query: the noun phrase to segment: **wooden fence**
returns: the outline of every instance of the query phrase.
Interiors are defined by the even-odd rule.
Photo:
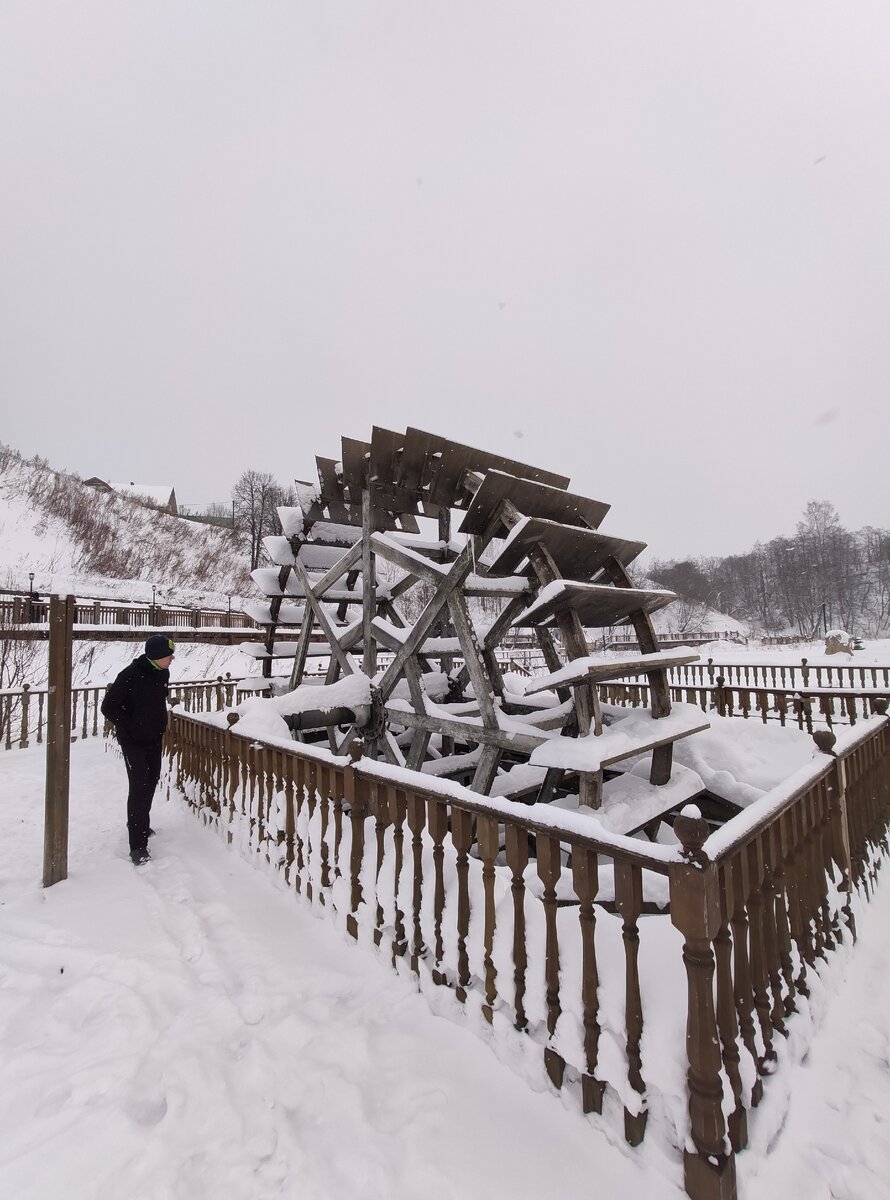
[[[763,722],[776,721],[781,725],[791,724],[810,733],[819,726],[851,725],[885,710],[890,689],[853,691],[844,689],[812,688],[800,691],[776,686],[752,686],[730,685],[719,675],[713,684],[704,683],[683,685],[670,684],[672,702],[698,705],[705,712],[714,711],[720,716],[753,717]],[[616,705],[634,707],[649,706],[649,684],[636,681],[632,683],[608,683],[599,685],[600,700]]]
[[[760,662],[754,660],[735,663],[716,663],[712,657],[706,661],[672,668],[669,674],[671,684],[714,684],[720,675],[726,684],[752,688],[765,687],[795,690],[825,688],[834,689],[849,688],[864,692],[871,690],[886,693],[890,688],[890,666],[858,665],[848,659],[831,664],[811,664],[804,656],[799,663],[782,664],[767,660]]]
[[[241,611],[166,606],[157,604],[119,604],[95,600],[75,604],[75,625],[100,626],[125,626],[193,629],[218,628],[263,629]],[[18,596],[10,599],[0,599],[0,625],[42,624],[48,621],[49,600]]]
[[[477,795],[453,783],[419,784],[416,774],[372,762],[348,761],[311,745],[258,743],[213,719],[175,714],[169,731],[169,780],[203,819],[313,903],[326,906],[355,939],[378,948],[397,969],[411,972],[421,988],[443,987],[490,1037],[517,1039],[537,1053],[553,1089],[565,1088],[584,1111],[617,1116],[631,1145],[643,1140],[651,1104],[684,1159],[687,1192],[697,1200],[735,1200],[735,1153],[746,1146],[748,1118],[777,1062],[777,1044],[795,1018],[796,997],[806,995],[811,974],[837,944],[853,937],[852,887],[867,896],[887,847],[890,771],[888,721],[880,717],[847,734],[839,757],[819,756],[795,789],[767,794],[710,838],[704,820],[679,816],[675,825],[680,847],[657,846],[592,830],[588,816],[549,810],[541,816],[514,802]],[[666,1046],[687,1048],[686,1087],[671,1104],[671,1081],[661,1078]],[[668,918],[683,937],[683,947],[666,954]],[[670,917],[644,915],[653,904],[669,905]],[[733,1099],[726,1119],[723,1094]]]
[[[680,645],[702,645],[719,640],[731,641],[740,644],[747,644],[748,638],[737,630],[724,630],[678,631],[658,631],[658,640],[661,647]],[[617,634],[609,634],[604,638],[609,649],[638,648],[636,635],[630,630]]]
[[[27,683],[20,689],[0,690],[0,747],[5,749],[26,748],[32,743],[43,744],[46,725],[48,688],[31,688]],[[169,690],[170,700],[179,701],[184,711],[197,713],[221,710],[234,704],[238,681],[227,675],[215,679],[172,683]],[[107,685],[76,687],[72,689],[71,730],[73,737],[106,736],[107,729],[100,707]]]

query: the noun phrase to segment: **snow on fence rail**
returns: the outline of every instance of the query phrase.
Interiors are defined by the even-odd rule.
[[[157,626],[176,629],[219,628],[258,629],[262,627],[241,611],[178,607],[147,603],[137,604],[95,601],[76,603],[74,622],[80,626],[131,626],[142,627]],[[49,601],[24,596],[0,600],[0,625],[45,624],[48,620]]]
[[[429,993],[443,996],[527,1073],[534,1058],[552,1087],[573,1093],[582,1109],[622,1123],[629,1144],[641,1142],[649,1119],[683,1157],[687,1192],[698,1200],[735,1200],[735,1154],[747,1144],[747,1124],[768,1076],[782,1067],[778,1047],[791,1024],[806,1039],[808,979],[836,945],[855,936],[851,906],[853,887],[867,898],[887,846],[890,799],[890,727],[885,716],[844,737],[836,757],[823,753],[788,784],[768,793],[708,839],[706,822],[687,815],[674,826],[682,845],[672,849],[608,835],[588,817],[479,795],[448,781],[417,781],[416,774],[375,762],[351,762],[314,746],[256,741],[222,726],[221,717],[175,714],[171,722],[168,779],[203,819],[312,903],[322,904],[355,939],[376,948]],[[830,751],[834,735],[822,731],[817,744]]]

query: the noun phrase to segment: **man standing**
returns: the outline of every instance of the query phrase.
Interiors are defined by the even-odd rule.
[[[131,861],[138,866],[150,859],[147,844],[150,833],[150,812],[153,795],[160,775],[162,738],[167,724],[166,698],[169,682],[169,667],[174,656],[174,642],[164,635],[153,634],[146,640],[144,653],[120,673],[109,688],[101,705],[102,714],[113,726],[123,754],[129,781],[127,817]]]

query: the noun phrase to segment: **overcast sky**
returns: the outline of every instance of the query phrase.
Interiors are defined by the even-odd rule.
[[[0,440],[79,474],[174,484],[181,502],[223,501],[243,468],[268,470],[281,480],[312,477],[314,453],[339,458],[339,435],[367,438],[372,425],[417,426],[570,475],[573,489],[613,504],[603,530],[647,541],[658,557],[730,553],[792,528],[808,498],[832,499],[847,526],[888,525],[890,417],[890,6],[886,1],[761,3],[478,0],[439,2],[152,0],[0,0]]]

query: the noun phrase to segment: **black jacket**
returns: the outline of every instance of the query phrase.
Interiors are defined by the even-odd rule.
[[[162,738],[167,724],[167,711],[166,700],[170,671],[158,668],[143,654],[119,674],[107,691],[101,706],[102,715],[114,725],[119,740],[146,743]]]

